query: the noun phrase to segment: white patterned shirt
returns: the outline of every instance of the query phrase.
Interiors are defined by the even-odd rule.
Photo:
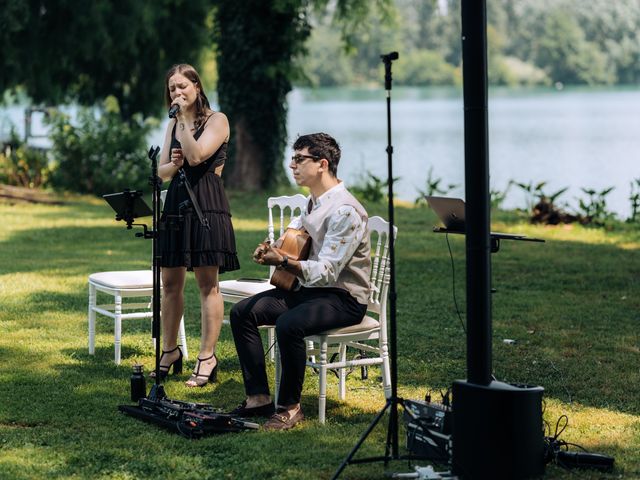
[[[340,273],[353,255],[367,232],[367,226],[353,206],[349,205],[339,205],[329,219],[327,230],[324,240],[315,260],[300,261],[303,278],[299,278],[302,287],[330,287],[335,284]],[[345,189],[345,185],[341,182],[316,199],[310,197],[312,204],[312,211],[320,207],[323,203],[331,200],[329,193]],[[293,219],[288,228],[302,229],[302,218],[308,214],[304,210],[302,215]]]

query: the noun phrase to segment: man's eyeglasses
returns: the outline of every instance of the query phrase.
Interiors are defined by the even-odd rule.
[[[291,157],[291,160],[297,165],[299,165],[303,163],[306,159],[312,159],[316,161],[321,159],[321,157],[314,155],[308,155],[296,154]]]

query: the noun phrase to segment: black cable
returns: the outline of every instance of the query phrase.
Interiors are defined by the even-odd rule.
[[[565,469],[578,468],[586,468],[595,469],[603,471],[609,471],[613,468],[614,462],[614,458],[609,456],[590,452],[585,448],[578,444],[558,439],[567,427],[569,422],[567,415],[562,414],[557,420],[553,436],[545,436],[544,440],[545,444],[545,454],[544,456],[546,464],[551,462]],[[580,452],[571,452],[568,447],[574,447],[582,451]],[[550,425],[545,422],[548,427]],[[549,434],[551,434],[550,427]]]
[[[275,345],[277,340],[274,340],[274,341],[269,347],[266,351],[264,357],[266,358],[269,353],[271,350]]]
[[[454,303],[456,310],[457,315],[459,319],[463,330],[466,336],[467,333],[464,321],[463,321],[457,301],[455,283],[455,269],[452,251],[449,240],[448,233],[446,233],[445,236],[450,256],[452,272],[452,290]]]
[[[555,432],[553,438],[555,440],[559,439],[558,438],[568,425],[568,416],[564,414],[558,418],[558,419],[556,423]],[[563,419],[564,419],[564,423],[561,428],[562,429],[558,430]]]

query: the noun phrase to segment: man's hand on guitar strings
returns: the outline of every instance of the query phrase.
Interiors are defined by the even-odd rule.
[[[255,262],[258,263],[263,263],[259,260],[261,260],[263,256],[269,248],[270,248],[269,243],[265,242],[259,244],[253,253],[252,257]]]
[[[284,253],[278,248],[275,246],[279,243],[277,242],[272,246],[268,239],[258,245],[258,246],[253,253],[253,261],[261,265],[280,265],[284,259]]]
[[[258,256],[254,256],[254,260],[259,264],[264,265],[280,265],[284,259],[284,255],[278,248],[274,247],[268,246],[269,247],[261,251],[261,252]],[[259,249],[255,250],[258,251]]]

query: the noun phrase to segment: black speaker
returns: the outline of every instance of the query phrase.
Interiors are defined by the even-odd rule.
[[[506,479],[513,480],[539,477],[543,475],[545,466],[544,453],[544,435],[542,419],[542,398],[544,390],[541,386],[520,385],[494,381],[487,385],[477,385],[462,380],[454,381],[452,391],[453,401],[452,472],[465,480]]]

